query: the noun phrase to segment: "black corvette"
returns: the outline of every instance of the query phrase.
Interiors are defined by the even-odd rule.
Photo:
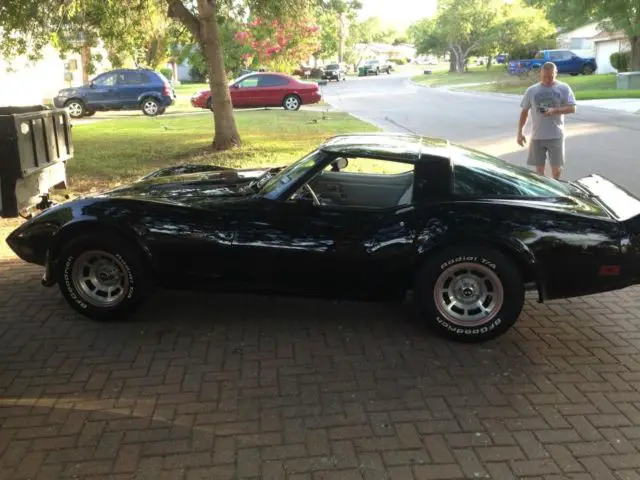
[[[335,136],[299,160],[286,167],[237,170],[198,165],[177,166],[156,171],[125,187],[52,206],[20,226],[6,240],[22,260],[44,266],[43,285],[57,284],[71,307],[93,319],[119,318],[133,311],[154,287],[209,288],[215,291],[241,291],[368,300],[400,300],[411,290],[423,321],[440,334],[462,341],[477,342],[496,337],[507,331],[520,316],[527,288],[537,290],[540,301],[620,289],[640,282],[640,200],[597,174],[572,182],[556,181],[473,150],[441,140],[410,135],[378,133]]]

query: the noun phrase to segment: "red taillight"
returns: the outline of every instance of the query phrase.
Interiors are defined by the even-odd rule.
[[[163,94],[165,96],[169,96],[171,95],[170,84],[169,86],[166,82],[164,85]]]
[[[602,265],[599,270],[599,275],[606,276],[615,276],[620,275],[620,266],[618,265]]]

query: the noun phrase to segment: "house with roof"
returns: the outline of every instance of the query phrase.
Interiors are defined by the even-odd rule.
[[[627,52],[631,50],[631,46],[628,37],[624,31],[609,32],[603,31],[596,35],[591,39],[594,44],[594,48],[597,65],[598,65],[597,74],[602,74],[617,73],[617,70],[611,64],[610,57],[613,53],[622,52]]]

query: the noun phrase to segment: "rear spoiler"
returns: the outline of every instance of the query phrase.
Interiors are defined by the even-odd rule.
[[[582,190],[589,195],[603,207],[610,214],[612,218],[621,222],[625,222],[640,215],[640,198],[632,194],[622,187],[601,176],[595,174],[580,178],[576,181],[571,183]]]

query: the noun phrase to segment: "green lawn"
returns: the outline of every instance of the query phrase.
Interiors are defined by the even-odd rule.
[[[155,169],[175,164],[194,163],[206,163],[234,167],[286,164],[315,148],[318,144],[331,135],[359,131],[374,131],[378,129],[347,114],[339,112],[325,114],[325,120],[322,112],[304,111],[291,112],[275,110],[241,111],[234,113],[243,142],[243,147],[229,151],[214,153],[209,148],[213,134],[213,121],[211,113],[204,113],[180,116],[140,117],[105,120],[75,125],[73,129],[74,157],[68,163],[69,193],[78,194],[110,188],[122,183],[129,182]]]
[[[468,71],[463,73],[449,73],[448,64],[436,67],[431,74],[423,74],[412,78],[413,81],[427,86],[434,87],[452,86],[473,83],[492,82],[500,80],[506,76],[506,69],[502,66],[494,66],[488,71],[485,66],[473,67],[469,67]],[[429,65],[424,67],[429,70]]]
[[[603,75],[576,76],[564,75],[560,75],[559,79],[571,86],[576,96],[577,100],[602,99],[629,98],[640,98],[640,90],[620,90],[616,88],[616,74],[605,74]],[[492,84],[478,86],[465,88],[466,89],[480,91],[489,91],[506,93],[523,94],[527,87],[538,81],[535,77],[517,79],[508,76]]]
[[[534,75],[527,77],[514,77],[507,74],[504,66],[494,65],[489,71],[484,67],[471,67],[468,72],[460,74],[443,71],[435,72],[430,75],[421,75],[413,78],[415,82],[434,87],[450,86],[465,90],[521,94],[531,85],[538,81],[538,77]],[[640,98],[640,90],[617,90],[616,85],[616,74],[582,76],[559,75],[559,80],[568,83],[572,88],[578,100],[620,98]],[[475,83],[485,83],[481,85],[473,85],[466,86],[462,84],[472,84]]]

